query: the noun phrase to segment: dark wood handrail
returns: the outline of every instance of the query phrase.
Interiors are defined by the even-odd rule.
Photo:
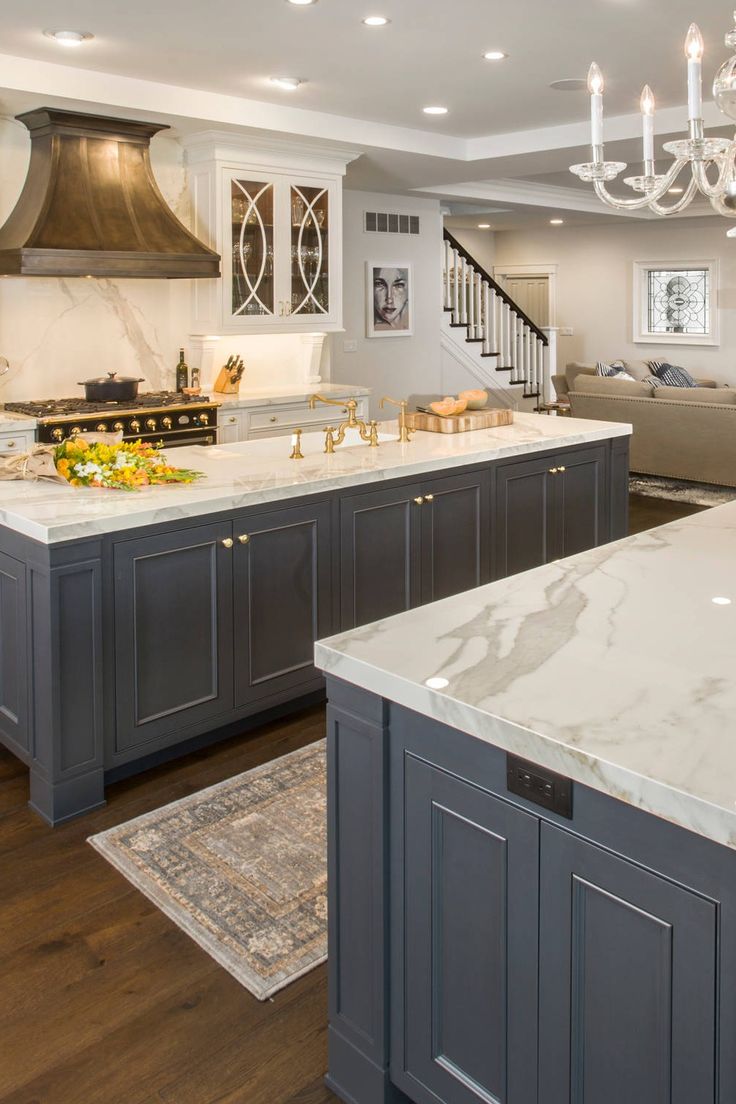
[[[449,231],[444,227],[443,239],[451,244],[465,260],[486,280],[495,292],[528,326],[542,342],[546,347],[548,344],[548,337],[526,314],[511,298],[490,274],[486,272]]]

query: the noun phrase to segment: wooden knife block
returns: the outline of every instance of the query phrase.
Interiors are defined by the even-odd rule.
[[[240,381],[232,383],[230,379],[231,371],[224,366],[220,371],[214,386],[214,391],[223,394],[237,394],[239,391]]]

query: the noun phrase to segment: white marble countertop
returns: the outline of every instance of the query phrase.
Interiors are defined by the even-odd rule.
[[[317,393],[338,398],[360,398],[371,394],[371,388],[359,386],[322,383],[318,385],[291,385],[287,387],[262,389],[242,387],[238,393],[231,395],[218,393],[211,389],[206,390],[212,400],[227,410],[305,402],[312,394]]]
[[[589,786],[730,847],[736,844],[736,501],[608,545],[323,641],[316,645],[317,666],[342,679],[570,777]],[[428,687],[427,680],[441,680],[437,689]]]
[[[200,470],[206,477],[192,485],[168,485],[130,492],[78,488],[56,483],[0,482],[0,524],[46,544],[128,530],[145,525],[204,517],[210,514],[390,479],[419,475],[515,455],[520,455],[628,435],[631,426],[616,423],[516,413],[514,425],[453,435],[418,433],[404,446],[396,441],[396,423],[381,423],[381,445],[376,449],[364,444],[338,447],[333,455],[324,455],[324,433],[318,432],[302,435],[303,461],[289,460],[290,437],[274,437],[219,446],[194,446],[170,450],[167,457],[178,466]]]
[[[6,411],[0,407],[0,433],[10,433],[22,430],[35,430],[38,421],[32,417],[14,412]]]

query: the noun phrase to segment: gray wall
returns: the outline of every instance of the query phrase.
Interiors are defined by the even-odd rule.
[[[400,399],[414,392],[438,392],[442,390],[440,353],[442,220],[438,201],[346,190],[344,194],[344,334],[331,335],[331,378],[333,382],[361,384],[373,388],[373,415],[392,416],[378,411],[377,402],[384,393]],[[367,339],[365,261],[392,263],[409,262],[413,266],[414,294],[414,335]],[[363,228],[364,211],[395,212],[420,215],[420,234],[416,236],[402,234],[366,233]],[[344,352],[344,342],[357,341],[357,352]]]

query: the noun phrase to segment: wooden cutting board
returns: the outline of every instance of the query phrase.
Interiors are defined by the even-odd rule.
[[[413,430],[445,433],[457,433],[490,428],[513,424],[513,410],[504,408],[492,408],[479,411],[467,411],[460,415],[447,417],[419,412],[407,412],[406,417],[406,425]]]

